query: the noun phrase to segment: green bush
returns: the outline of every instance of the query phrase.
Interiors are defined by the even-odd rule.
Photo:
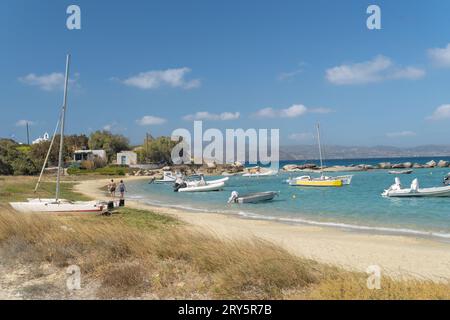
[[[129,171],[127,167],[121,166],[109,166],[101,168],[93,169],[85,169],[74,167],[73,166],[68,168],[68,174],[73,175],[94,174],[102,175],[121,176],[125,175],[128,171]]]

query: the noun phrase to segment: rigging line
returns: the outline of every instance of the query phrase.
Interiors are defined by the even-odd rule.
[[[57,132],[61,119],[62,111],[61,111],[55,128],[51,142],[45,158],[43,166],[41,170],[40,175],[35,187],[34,192],[35,193],[37,192],[37,188],[38,189],[41,182],[42,177],[50,154],[54,143]]]

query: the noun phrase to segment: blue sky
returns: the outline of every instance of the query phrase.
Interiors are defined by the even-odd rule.
[[[154,135],[169,135],[175,128],[192,128],[192,119],[205,119],[205,127],[223,128],[280,128],[281,144],[313,144],[314,123],[321,122],[324,143],[348,145],[385,145],[408,146],[434,143],[447,145],[450,132],[450,2],[437,0],[430,1],[128,1],[41,1],[5,0],[0,2],[0,38],[2,45],[0,52],[0,137],[13,136],[25,142],[25,129],[19,120],[30,120],[32,137],[53,130],[62,100],[61,84],[66,52],[73,54],[67,125],[68,133],[85,133],[104,128],[126,135],[135,143],[141,142],[147,130]],[[368,30],[366,26],[366,9],[371,4],[380,5],[382,15],[382,30]],[[81,6],[82,30],[66,29],[66,9],[71,3]]]

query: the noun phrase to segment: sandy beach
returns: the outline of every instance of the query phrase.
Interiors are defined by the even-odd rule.
[[[252,237],[257,237],[272,242],[285,248],[294,254],[321,262],[342,267],[354,271],[365,272],[368,266],[373,265],[380,266],[384,274],[395,277],[408,278],[412,277],[430,279],[437,281],[445,281],[450,278],[450,244],[429,239],[417,238],[411,236],[381,235],[347,231],[333,228],[286,224],[277,222],[245,219],[233,216],[210,213],[203,213],[157,207],[134,201],[127,200],[126,205],[130,207],[144,209],[172,215],[185,222],[191,227],[202,231],[211,233],[221,238],[236,240]],[[107,195],[102,188],[108,184],[109,179],[81,181],[74,189],[79,192],[96,199],[108,199]],[[125,183],[138,179],[148,179],[148,177],[128,177],[123,179]]]

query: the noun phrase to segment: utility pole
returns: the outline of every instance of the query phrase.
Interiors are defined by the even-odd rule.
[[[29,129],[29,124],[27,120],[26,124],[27,136],[27,145],[30,145]]]

